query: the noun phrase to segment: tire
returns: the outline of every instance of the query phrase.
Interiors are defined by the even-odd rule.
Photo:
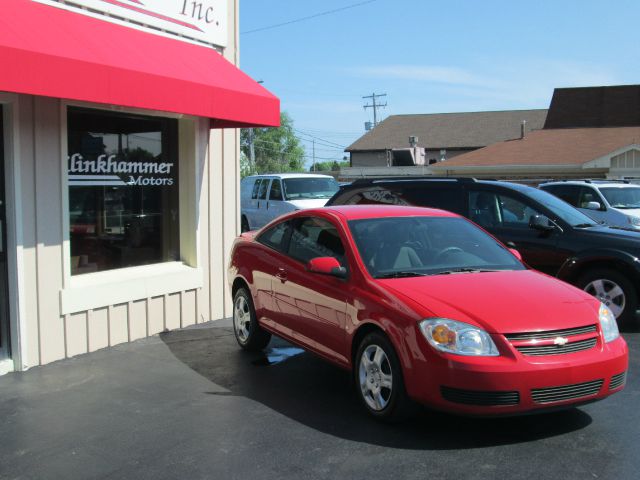
[[[260,327],[257,320],[252,298],[246,288],[243,287],[238,290],[234,296],[233,319],[234,332],[236,340],[242,349],[249,351],[258,351],[264,349],[268,344],[271,338],[271,334]]]
[[[638,306],[638,297],[636,289],[633,284],[627,277],[616,271],[608,269],[594,269],[588,271],[578,279],[577,286],[600,300],[601,302],[610,307],[615,315],[619,325],[631,322],[636,319],[636,313]]]
[[[356,393],[365,410],[376,419],[387,422],[397,422],[408,419],[413,412],[413,405],[406,393],[401,366],[394,348],[386,336],[380,332],[372,332],[361,341],[356,354],[353,371]]]
[[[250,227],[248,221],[248,219],[243,215],[241,218],[241,233],[244,233],[250,231]]]

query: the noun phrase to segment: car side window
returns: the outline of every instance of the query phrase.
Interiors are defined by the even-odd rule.
[[[296,220],[293,226],[291,238],[289,243],[288,254],[293,258],[306,264],[313,258],[322,257],[332,257],[337,259],[341,266],[346,266],[345,261],[345,250],[336,227],[329,221],[316,217],[304,217]]]
[[[257,238],[258,242],[283,253],[286,253],[287,248],[291,231],[291,221],[284,221],[286,222],[281,222],[273,226],[261,234]]]
[[[277,179],[272,180],[269,196],[269,200],[281,201],[282,199],[282,191],[281,180]]]
[[[571,205],[575,207],[579,207],[579,196],[581,187],[576,185],[552,185],[543,189],[563,200]]]
[[[253,199],[257,199],[260,186],[262,179],[256,179],[252,190],[252,194],[251,198]]]
[[[269,179],[263,179],[261,184],[260,187],[258,197],[259,200],[265,200],[267,196],[267,193],[270,181]]]
[[[404,200],[395,192],[382,188],[377,188],[369,190],[364,190],[356,193],[344,201],[344,205],[373,205],[377,204],[392,205],[401,205],[405,206],[409,204]]]
[[[529,228],[529,223],[532,216],[537,215],[542,215],[537,210],[527,205],[520,200],[508,195],[504,195],[486,191],[471,191],[469,194],[469,218],[476,223],[487,229],[496,228]]]
[[[596,202],[600,204],[600,209],[603,210],[603,202],[596,190],[591,187],[582,187],[580,191],[579,199],[577,207],[587,209],[590,202]]]

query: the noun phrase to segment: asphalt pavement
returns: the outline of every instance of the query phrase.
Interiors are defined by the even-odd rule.
[[[273,340],[265,354],[249,354],[238,349],[227,321],[177,331],[0,378],[0,479],[275,479],[496,479],[640,479],[640,332],[624,332],[631,351],[630,367],[626,390],[603,401],[567,411],[541,415],[495,419],[472,419],[425,411],[402,425],[383,425],[369,418],[359,407],[347,373],[279,340]]]

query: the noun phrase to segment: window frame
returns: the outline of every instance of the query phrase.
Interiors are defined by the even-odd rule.
[[[134,298],[141,299],[203,287],[203,270],[200,241],[198,185],[202,184],[204,172],[200,166],[206,162],[206,151],[197,147],[209,137],[209,124],[207,119],[190,116],[132,108],[112,107],[93,103],[61,100],[59,110],[60,131],[59,135],[62,205],[62,232],[63,287],[60,293],[61,314],[65,315],[128,302]],[[100,111],[142,115],[152,117],[174,118],[178,120],[178,159],[179,261],[154,263],[149,265],[129,267],[71,276],[70,220],[68,178],[68,110],[71,106]]]

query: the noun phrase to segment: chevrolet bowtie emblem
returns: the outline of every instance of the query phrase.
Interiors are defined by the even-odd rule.
[[[568,339],[564,337],[556,337],[554,340],[554,344],[558,346],[563,346],[567,344],[568,343]]]

